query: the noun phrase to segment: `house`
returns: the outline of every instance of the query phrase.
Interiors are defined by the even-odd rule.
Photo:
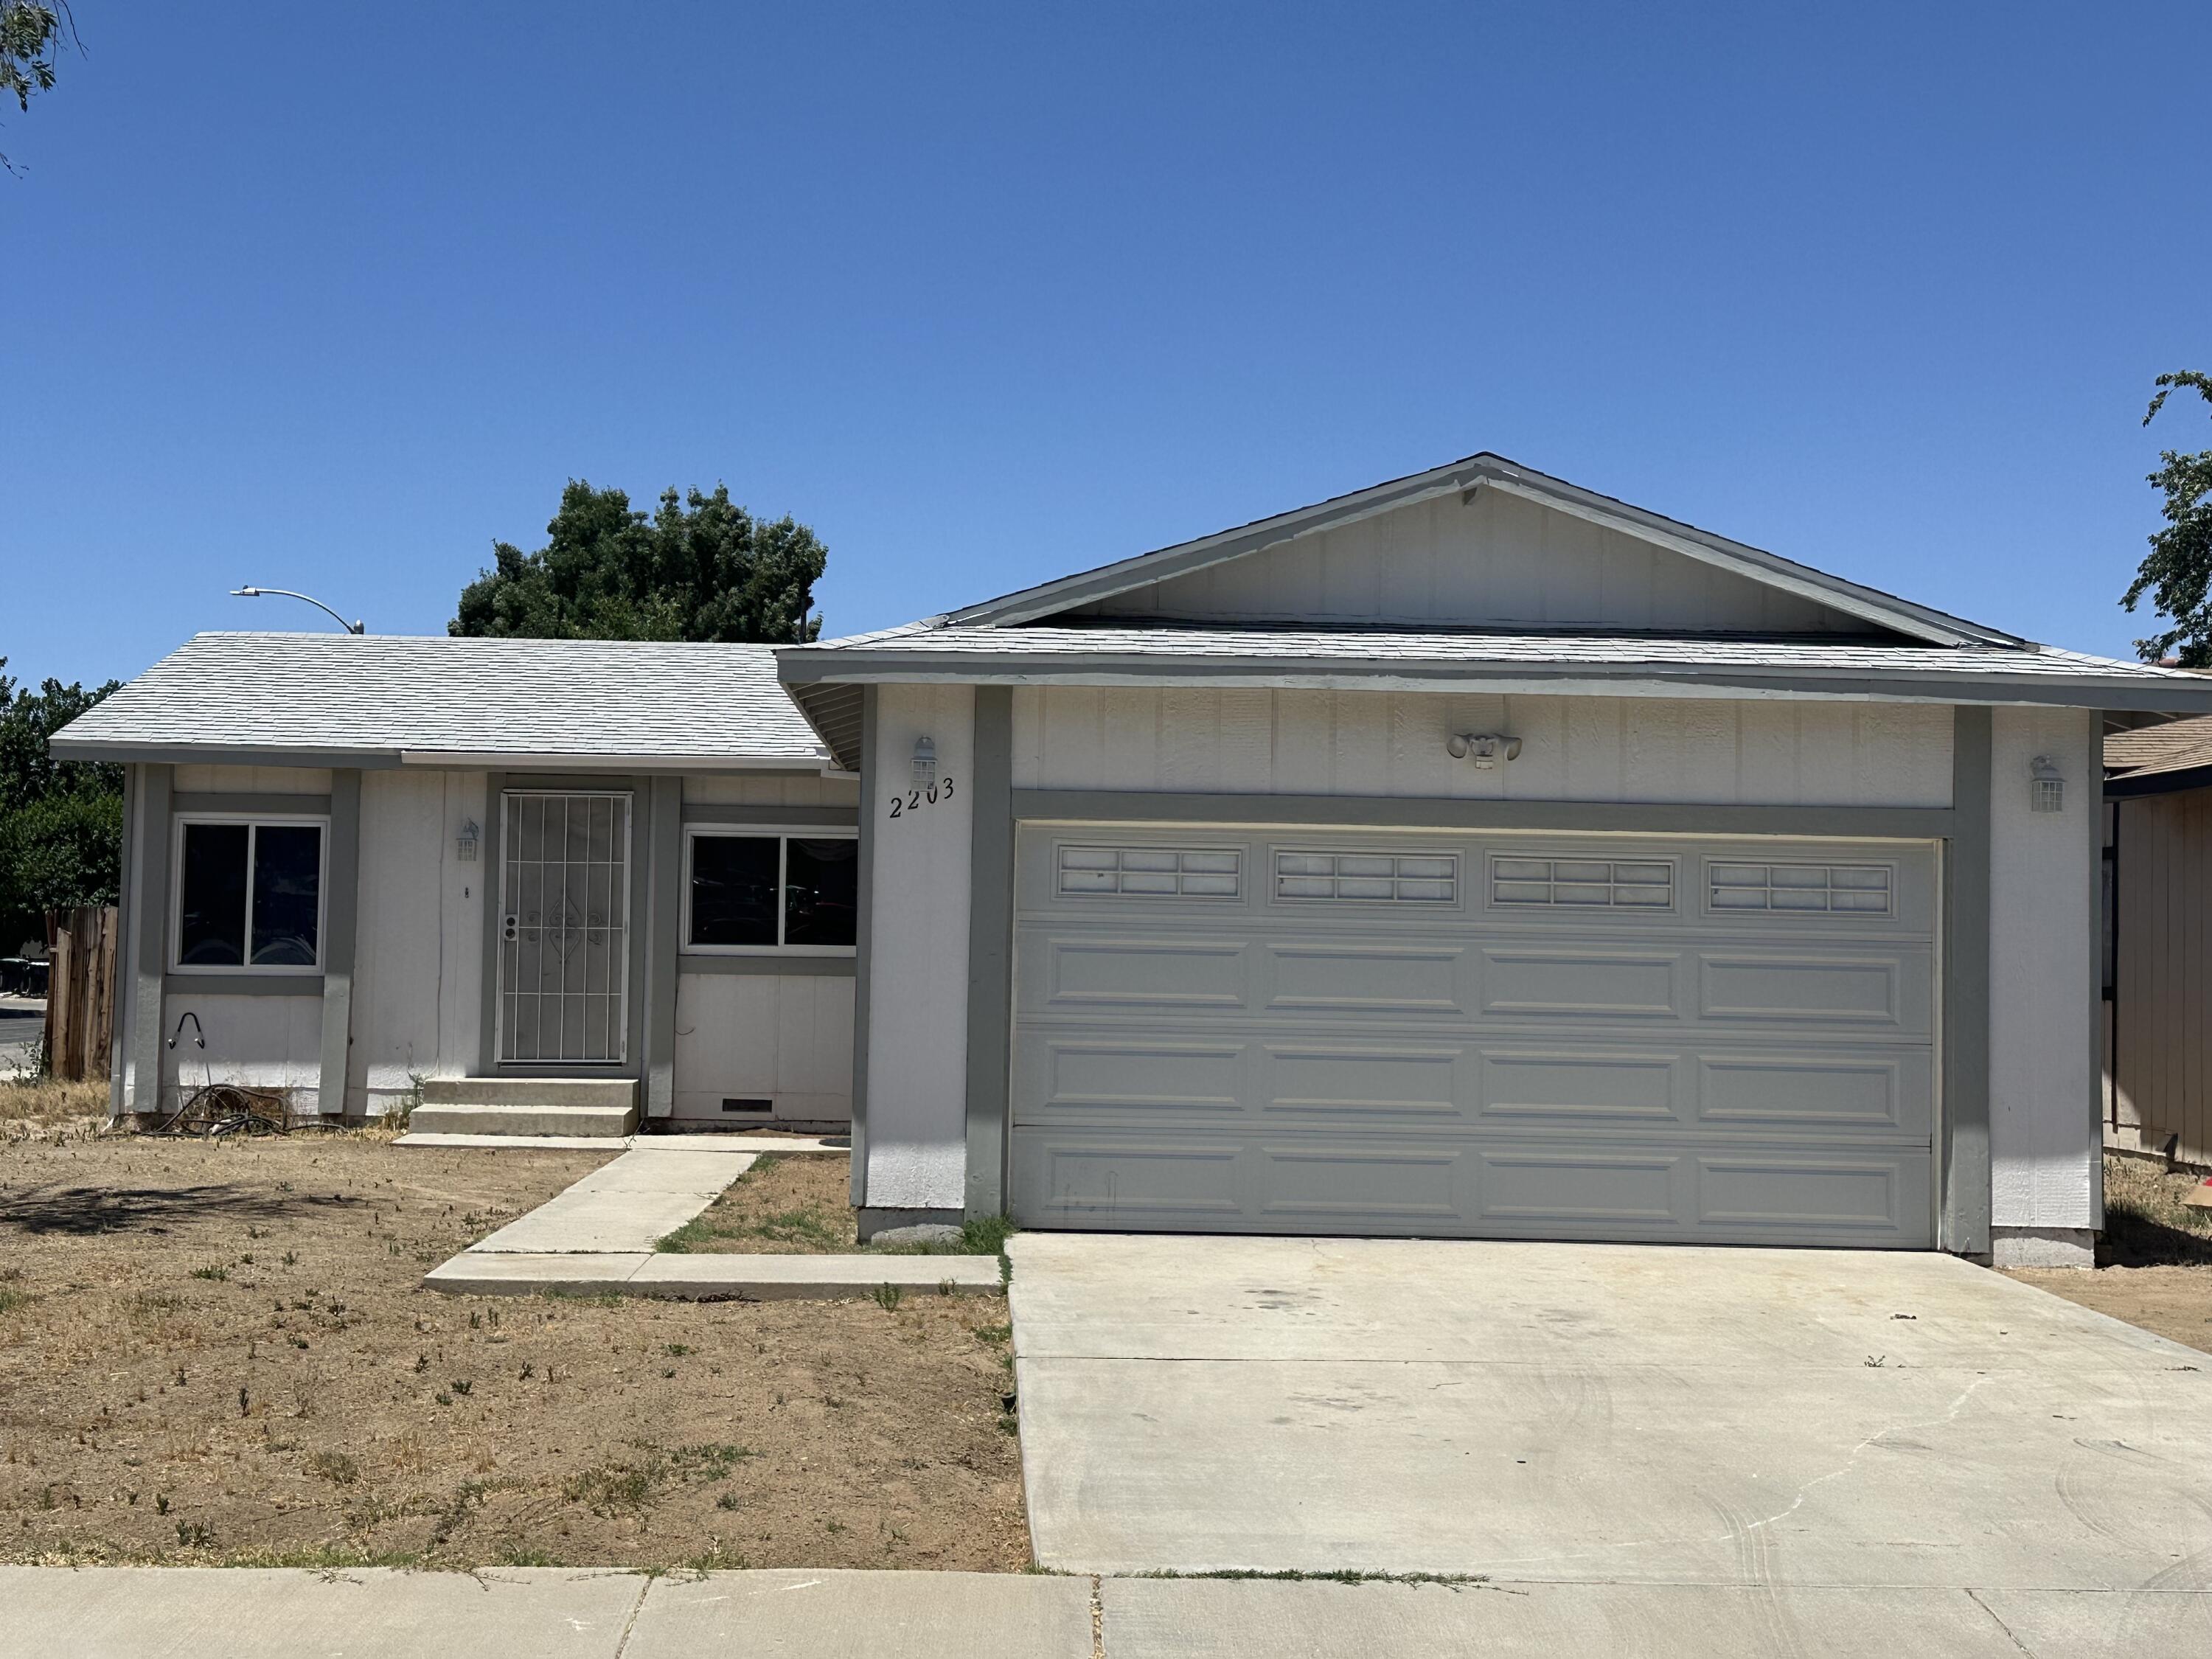
[[[2105,746],[2104,849],[2107,931],[2104,951],[2106,1140],[2115,1150],[2156,1152],[2199,1168],[2212,1168],[2212,1021],[2207,1018],[2207,926],[2212,907],[2212,718],[2199,717],[2107,733]]]
[[[130,956],[116,1108],[141,1111],[200,1062],[168,1039],[202,1010],[214,1065],[283,1081],[324,1110],[372,1111],[400,1097],[482,1106],[635,1096],[651,1122],[850,1121],[863,1228],[1006,1210],[1029,1226],[1937,1248],[2003,1262],[2085,1262],[2100,1215],[2099,744],[2107,711],[2212,712],[2212,683],[2045,647],[1838,579],[1486,454],[899,629],[769,653],[744,647],[230,635],[199,638],[66,730],[58,752],[131,763]]]

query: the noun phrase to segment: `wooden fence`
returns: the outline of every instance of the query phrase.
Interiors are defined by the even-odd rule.
[[[49,1074],[61,1080],[105,1080],[110,1074],[115,1000],[118,913],[116,908],[86,906],[49,915],[52,955],[45,1029],[46,1065]]]

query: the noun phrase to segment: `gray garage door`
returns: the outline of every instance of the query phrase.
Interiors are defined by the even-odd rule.
[[[1024,1225],[1176,1231],[1495,1237],[1925,1247],[1931,1243],[1935,859],[1929,843],[1029,823],[1018,837],[1011,1169],[1013,1214]]]

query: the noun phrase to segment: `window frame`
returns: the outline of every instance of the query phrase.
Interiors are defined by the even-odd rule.
[[[323,975],[328,921],[331,817],[325,814],[191,811],[173,814],[170,855],[170,890],[167,919],[167,973],[181,975],[229,976],[248,975],[259,976],[310,978]],[[245,890],[246,899],[244,939],[247,959],[237,964],[187,963],[181,959],[185,838],[187,827],[197,824],[244,825],[248,830]],[[305,964],[252,963],[253,878],[258,848],[258,829],[264,827],[313,827],[319,830],[315,962]]]
[[[794,945],[783,942],[787,922],[788,842],[793,839],[859,841],[859,828],[853,824],[795,825],[719,823],[685,823],[684,853],[680,866],[681,903],[679,956],[849,959],[857,956],[857,942],[854,945]],[[692,943],[695,846],[700,838],[773,839],[777,842],[776,901],[774,906],[778,941],[771,945],[717,945]]]

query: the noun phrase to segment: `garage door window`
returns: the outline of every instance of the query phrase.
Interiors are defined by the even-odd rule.
[[[857,914],[857,842],[850,834],[811,830],[796,834],[698,832],[690,835],[684,939],[687,950],[704,953],[850,955],[855,947]]]
[[[1458,897],[1458,860],[1455,855],[1282,850],[1275,853],[1274,896],[1280,900],[1452,904]]]
[[[1634,908],[1670,908],[1674,902],[1674,864],[1670,861],[1626,861],[1546,859],[1500,856],[1491,860],[1492,901],[1501,907],[1512,905]]]
[[[1234,849],[1063,844],[1058,849],[1056,889],[1060,896],[1107,895],[1218,899],[1236,899],[1241,892],[1241,853]]]
[[[1884,866],[1741,863],[1714,863],[1709,866],[1711,904],[1713,909],[1887,915],[1892,908],[1891,871]]]

